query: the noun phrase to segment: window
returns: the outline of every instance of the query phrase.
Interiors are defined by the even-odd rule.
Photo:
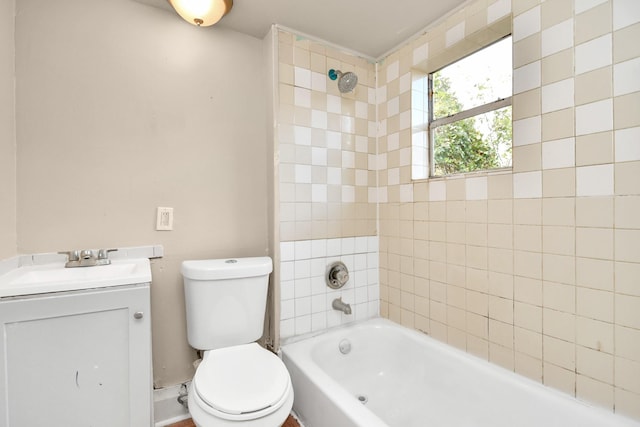
[[[511,110],[512,74],[511,40],[510,36],[432,73],[415,76],[413,80],[413,162],[412,175],[414,179],[507,167],[511,166],[512,137]]]

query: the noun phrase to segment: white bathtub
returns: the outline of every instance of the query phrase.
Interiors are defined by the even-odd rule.
[[[589,405],[439,342],[423,334],[403,327],[384,319],[374,319],[332,330],[320,335],[283,345],[283,358],[292,378],[295,394],[294,409],[306,427],[471,427],[475,426],[508,427],[639,427],[640,423]],[[347,340],[352,348],[346,355],[340,351],[340,343],[345,345]]]

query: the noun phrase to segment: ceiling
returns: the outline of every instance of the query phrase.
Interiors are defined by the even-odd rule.
[[[465,0],[298,0],[235,0],[232,11],[216,25],[227,28],[259,38],[263,38],[269,30],[271,24],[275,23],[364,55],[373,58],[378,58],[420,31],[464,2]],[[167,0],[135,0],[144,3],[173,12]]]

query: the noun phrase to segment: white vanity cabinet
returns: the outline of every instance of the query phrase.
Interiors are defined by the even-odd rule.
[[[150,283],[137,284],[0,298],[0,427],[150,427],[152,422],[151,325],[150,312]]]

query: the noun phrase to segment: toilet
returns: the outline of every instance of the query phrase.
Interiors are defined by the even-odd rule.
[[[184,279],[188,340],[191,346],[204,352],[202,360],[198,366],[188,393],[188,407],[193,420],[198,427],[240,426],[253,427],[279,427],[286,421],[293,404],[293,390],[289,374],[281,359],[255,342],[263,333],[269,275],[272,270],[272,260],[267,257],[223,259],[183,261],[181,271]]]

